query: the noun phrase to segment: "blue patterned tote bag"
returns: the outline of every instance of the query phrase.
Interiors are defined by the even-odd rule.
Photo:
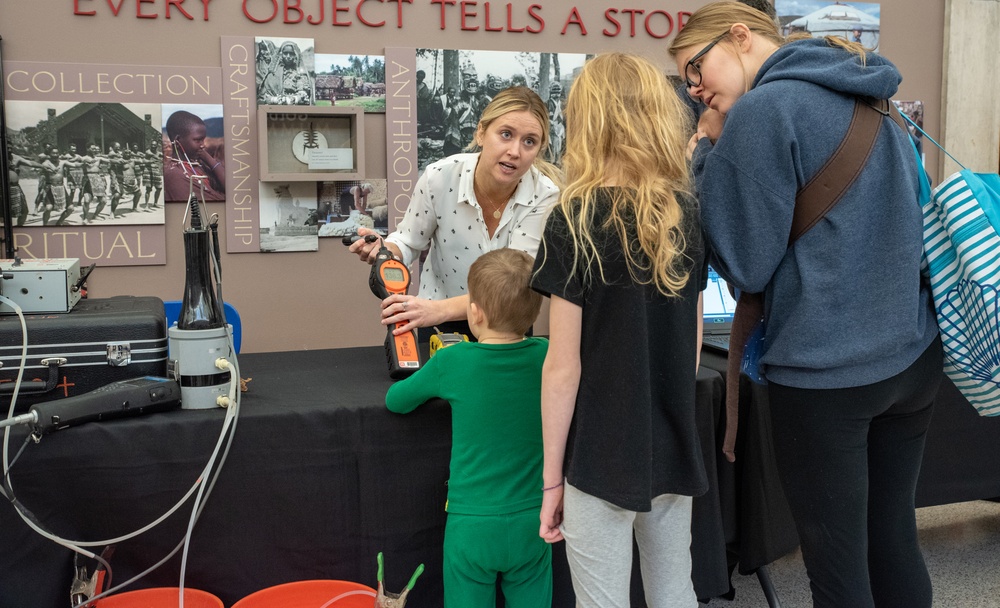
[[[930,279],[945,355],[945,373],[980,414],[986,416],[1000,415],[1000,175],[973,172],[963,167],[931,191],[926,173],[922,173],[921,194],[924,228],[924,270]],[[924,133],[925,137],[951,157],[938,143]]]

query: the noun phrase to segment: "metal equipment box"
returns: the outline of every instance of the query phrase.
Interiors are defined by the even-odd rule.
[[[78,284],[80,277],[80,267],[78,258],[55,258],[51,259],[33,259],[23,260],[15,266],[15,260],[0,260],[0,270],[4,276],[0,283],[0,293],[18,304],[25,314],[50,313],[67,313],[81,300],[81,292]],[[14,309],[5,304],[0,304],[0,315],[14,315]]]

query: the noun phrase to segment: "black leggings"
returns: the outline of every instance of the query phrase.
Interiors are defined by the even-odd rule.
[[[918,543],[915,516],[915,491],[934,399],[942,377],[943,357],[939,338],[908,369],[887,380],[861,387],[823,390],[794,388],[770,383],[768,389],[778,470],[801,541],[801,545],[815,608],[930,608],[932,599],[931,583]]]

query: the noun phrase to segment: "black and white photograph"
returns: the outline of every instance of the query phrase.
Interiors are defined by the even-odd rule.
[[[53,226],[123,224],[164,224],[161,165],[160,104],[88,103],[8,100],[5,105],[6,113],[12,222],[17,226]]]
[[[880,33],[880,4],[860,2],[845,3],[820,0],[775,0],[774,4],[783,35],[806,32],[813,37],[836,36],[861,44],[867,49],[875,52],[879,51]]]
[[[315,220],[317,212],[317,184],[313,182],[260,182],[260,252],[318,251],[318,224]]]
[[[585,54],[460,50],[417,48],[416,53],[418,144],[418,164],[420,171],[433,161],[460,152],[472,142],[482,111],[499,91],[510,86],[524,85],[536,91],[549,108],[551,138],[549,160],[556,164],[560,162],[565,142],[565,100],[572,83],[586,59]]]
[[[315,97],[315,59],[313,39],[297,38],[256,37],[255,45],[257,103],[272,105],[314,105]]]
[[[186,202],[190,194],[197,194],[207,201],[225,201],[225,136],[222,104],[163,104],[162,109],[162,184],[167,201]]]
[[[356,234],[359,227],[370,228],[383,235],[388,234],[388,213],[387,182],[384,178],[367,180],[324,182],[318,182],[318,204],[315,215],[311,220],[319,227],[318,233],[319,237],[341,237]]]
[[[385,73],[385,56],[330,54],[316,54],[315,59],[316,72],[315,87],[315,105],[362,106],[366,113],[385,113],[386,96]]]
[[[925,158],[923,147],[923,131],[924,103],[921,101],[898,101],[894,100],[894,102],[901,113],[914,122],[919,129],[914,127],[914,125],[907,122],[907,129],[914,142],[919,158],[923,161]]]

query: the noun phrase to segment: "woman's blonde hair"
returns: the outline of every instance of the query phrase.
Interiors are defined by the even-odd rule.
[[[795,34],[786,38],[780,34],[776,22],[763,12],[739,2],[725,0],[706,5],[694,12],[674,39],[667,52],[674,58],[680,50],[693,46],[707,44],[725,35],[735,23],[741,23],[747,26],[750,31],[780,46],[789,41],[811,37],[807,34]],[[861,45],[836,36],[825,36],[827,43],[858,55],[864,65],[867,50]]]
[[[550,144],[550,122],[547,106],[535,91],[525,86],[513,86],[504,89],[497,93],[483,111],[479,119],[477,130],[485,132],[493,122],[508,113],[526,111],[533,115],[538,121],[542,129],[538,153],[532,165],[559,184],[560,171],[545,159],[546,153]],[[474,139],[466,147],[467,151],[475,152],[481,150]]]
[[[605,185],[616,186],[604,229],[613,230],[621,240],[633,279],[641,283],[653,284],[665,295],[676,296],[687,282],[689,273],[683,262],[686,246],[683,228],[683,211],[677,199],[678,192],[689,192],[689,173],[686,158],[688,112],[662,72],[646,59],[626,53],[605,53],[597,56],[587,62],[571,88],[566,105],[567,139],[563,165],[567,185],[561,192],[558,211],[564,214],[574,243],[573,272],[583,268],[585,283],[591,281],[594,270],[606,281],[598,247],[592,232],[597,203],[595,190]]]

